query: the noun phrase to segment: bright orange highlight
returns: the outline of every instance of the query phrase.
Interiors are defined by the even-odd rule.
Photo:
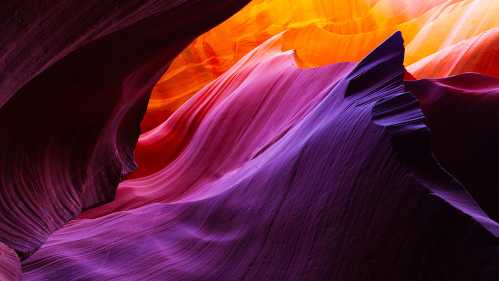
[[[149,130],[157,126],[197,91],[223,73],[233,65],[244,55],[274,35],[283,32],[283,50],[295,50],[297,63],[303,67],[313,67],[338,62],[359,60],[396,30],[402,31],[406,46],[405,63],[408,69],[416,78],[433,77],[442,77],[467,72],[478,72],[499,77],[499,67],[493,63],[499,56],[499,38],[497,29],[499,22],[499,0],[361,0],[341,1],[319,0],[254,0],[246,7],[227,21],[198,38],[176,58],[169,69],[154,88],[146,116],[142,124],[143,130]]]

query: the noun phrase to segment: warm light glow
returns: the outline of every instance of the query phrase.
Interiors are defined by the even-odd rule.
[[[359,60],[396,30],[402,31],[406,47],[405,63],[417,78],[438,77],[474,71],[496,76],[498,67],[491,66],[485,67],[480,63],[472,63],[476,60],[470,51],[464,58],[461,51],[472,43],[462,43],[469,39],[474,42],[473,49],[485,49],[475,45],[485,40],[471,39],[499,26],[499,2],[494,0],[447,1],[443,0],[366,0],[344,1],[306,0],[293,1],[281,0],[255,0],[238,13],[220,25],[196,39],[188,48],[178,56],[153,90],[147,114],[142,124],[143,129],[147,131],[160,124],[177,108],[202,87],[219,76],[248,52],[275,34],[283,32],[283,50],[296,50],[296,60],[301,67],[312,67],[338,62]],[[499,45],[497,38],[489,35],[487,41],[488,46]],[[499,53],[497,48],[488,48],[486,59]],[[431,62],[426,58],[436,58]],[[467,67],[457,67],[458,63]],[[441,50],[440,54],[431,56]]]

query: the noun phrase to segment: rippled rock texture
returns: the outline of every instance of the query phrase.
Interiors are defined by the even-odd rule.
[[[26,280],[60,280],[81,278],[91,280],[398,280],[469,280],[477,275],[483,280],[495,280],[499,258],[496,247],[499,225],[485,214],[465,189],[436,162],[430,149],[430,135],[416,98],[404,89],[403,48],[401,34],[396,33],[359,63],[338,64],[307,70],[297,68],[291,52],[279,52],[279,37],[273,38],[183,106],[179,113],[153,135],[147,136],[152,141],[167,142],[174,137],[189,138],[186,144],[171,146],[183,149],[175,159],[150,176],[123,182],[113,202],[88,211],[80,218],[54,233],[43,247],[23,263]],[[184,112],[192,116],[202,114],[200,122],[187,129],[182,121]],[[259,62],[248,69],[244,68],[253,59]],[[233,76],[238,74],[239,82],[232,84]]]
[[[497,78],[497,2],[489,0],[416,1],[402,0],[308,1],[255,0],[225,22],[249,1],[239,0],[157,1],[7,1],[1,4],[2,21],[0,89],[0,281],[146,280],[150,281],[243,280],[454,281],[497,281],[499,274],[499,189],[494,162],[499,155],[499,82]]]
[[[0,172],[0,241],[15,250],[23,257],[33,252],[44,242],[48,235],[84,209],[112,199],[117,185],[121,178],[135,168],[133,157],[133,149],[139,134],[139,124],[144,113],[151,89],[174,57],[196,36],[235,12],[245,1],[203,1],[3,1],[1,11],[4,22],[1,27],[2,39],[2,62],[0,66],[0,132]]]

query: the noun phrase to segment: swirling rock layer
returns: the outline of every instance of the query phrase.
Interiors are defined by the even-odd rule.
[[[276,53],[266,58],[248,74],[243,67],[215,82],[184,108],[187,112],[192,105],[201,102],[202,117],[178,157],[163,168],[144,178],[124,182],[115,205],[104,205],[99,211],[70,223],[53,234],[42,248],[22,263],[26,280],[395,280],[495,280],[499,273],[497,245],[499,226],[484,213],[460,183],[443,170],[433,157],[430,148],[430,135],[417,101],[404,87],[403,50],[401,35],[396,33],[359,63],[334,65],[310,70],[299,70],[289,59],[290,53]],[[313,95],[303,107],[292,106],[288,99],[300,99],[300,89],[307,89]],[[171,184],[172,170],[179,169],[190,175]],[[166,124],[155,138],[172,137],[168,133],[175,124]],[[239,75],[242,80],[235,89],[230,79]],[[264,77],[260,84],[252,83],[252,74]],[[279,69],[275,75],[266,72],[271,67]],[[232,162],[222,156],[227,154],[235,155]],[[182,129],[182,121],[181,117],[174,117]],[[183,181],[196,181],[181,188]],[[250,132],[259,137],[246,138]],[[258,57],[258,52],[246,58]]]
[[[115,187],[122,177],[134,169],[133,149],[139,134],[139,124],[146,107],[150,91],[170,62],[193,38],[239,9],[246,1],[217,1],[216,5],[210,1],[118,1],[100,1],[3,1],[0,10],[6,22],[1,27],[3,52],[0,67],[0,129],[2,135],[0,142],[0,240],[24,257],[30,254],[42,244],[48,235],[85,208],[113,199]],[[203,10],[203,14],[194,13]]]
[[[365,0],[343,1],[313,0],[255,0],[235,16],[190,43],[195,37],[240,9],[248,0],[173,0],[77,1],[19,0],[0,3],[0,46],[0,233],[0,281],[61,280],[157,280],[188,281],[207,280],[354,280],[390,281],[409,280],[496,281],[499,274],[499,210],[496,203],[499,195],[494,162],[499,156],[499,95],[497,34],[499,3],[493,0]]]

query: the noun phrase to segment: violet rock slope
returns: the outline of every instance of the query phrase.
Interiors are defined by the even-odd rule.
[[[433,157],[430,148],[430,134],[416,99],[404,89],[402,64],[404,51],[400,33],[396,33],[359,63],[339,73],[340,77],[331,77],[327,66],[302,77],[304,85],[318,79],[333,82],[323,84],[323,92],[298,120],[237,166],[212,178],[207,187],[200,187],[187,197],[155,202],[92,218],[74,220],[54,233],[39,251],[23,261],[24,280],[239,280],[394,280],[471,280],[494,281],[499,275],[498,224],[485,214],[460,183],[446,172]],[[230,107],[213,108],[233,126],[238,124],[238,115],[221,114]],[[164,172],[160,170],[144,181],[144,191],[162,182],[153,180]],[[228,133],[225,126],[203,137],[209,141]],[[235,91],[229,98],[236,100],[243,91]],[[270,97],[274,88],[270,87],[263,92]],[[265,109],[259,102],[247,106]],[[244,124],[252,123],[243,117]],[[237,138],[225,144],[230,146]]]

